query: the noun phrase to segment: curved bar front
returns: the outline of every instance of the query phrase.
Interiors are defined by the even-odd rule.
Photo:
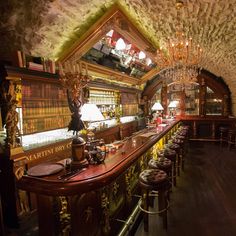
[[[115,233],[116,225],[114,229],[110,218],[115,217],[120,214],[121,210],[127,212],[124,214],[129,214],[133,205],[132,195],[137,191],[138,176],[141,171],[147,167],[147,164],[152,154],[152,149],[157,143],[161,142],[158,147],[164,145],[166,140],[179,125],[179,121],[169,121],[168,125],[155,128],[144,129],[134,134],[123,142],[123,146],[114,153],[110,153],[107,155],[104,163],[99,165],[91,165],[72,178],[66,181],[58,180],[58,176],[67,173],[63,170],[56,174],[44,177],[35,177],[24,175],[17,183],[18,188],[36,194],[38,212],[39,216],[39,231],[40,235],[58,235],[66,230],[73,235],[111,235],[111,229]],[[89,225],[90,221],[94,223],[93,230]],[[64,220],[67,215],[68,220]]]

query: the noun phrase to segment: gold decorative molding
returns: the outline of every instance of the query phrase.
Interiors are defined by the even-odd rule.
[[[17,102],[16,95],[16,89],[18,78],[16,79],[15,77],[13,78],[8,77],[8,79],[1,82],[0,86],[0,90],[2,99],[2,102],[6,108],[6,111],[4,119],[5,122],[6,134],[5,144],[8,149],[12,152],[16,151],[16,153],[21,152],[21,151],[17,149],[21,146],[20,133],[20,131],[18,127],[19,118],[19,114],[16,110],[18,101]],[[12,150],[15,149],[14,151]]]
[[[63,234],[61,235],[69,235],[69,233],[71,229],[71,216],[68,212],[68,202],[66,197],[65,196],[61,196],[60,198],[59,196],[59,200],[61,205],[61,209],[59,213],[59,217],[61,226],[61,231]]]
[[[112,189],[113,197],[116,201],[117,198],[117,194],[120,187],[120,185],[116,182],[114,182]]]
[[[123,37],[142,51],[146,53],[146,55],[154,61],[156,51],[154,47],[138,30],[135,25],[131,23],[127,16],[122,12],[118,5],[115,5],[101,17],[81,38],[58,59],[60,62],[64,63],[65,61],[78,62],[85,53],[98,41],[103,37],[104,37],[107,32],[112,29],[122,35]],[[105,77],[114,78],[118,81],[125,82],[130,84],[139,85],[145,82],[152,77],[157,73],[156,69],[151,70],[151,73],[147,73],[141,80],[124,74],[107,68],[102,66],[88,63],[88,70],[90,75],[103,78]]]
[[[109,235],[109,233],[111,229],[109,218],[110,218],[109,209],[109,207],[110,203],[107,195],[104,189],[103,192],[101,194],[101,206],[103,215],[102,218],[102,230],[104,235]]]
[[[89,73],[90,76],[97,78],[103,78],[115,81],[115,82],[119,82],[118,81],[125,84],[125,83],[135,85],[139,85],[140,79],[133,77],[127,75],[123,73],[110,69],[104,66],[94,64],[83,61],[87,66]]]

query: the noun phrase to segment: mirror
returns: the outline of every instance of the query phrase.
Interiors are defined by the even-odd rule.
[[[123,12],[115,5],[98,20],[73,46],[65,52],[63,56],[59,59],[62,63],[66,61],[74,61],[83,60],[87,65],[90,75],[99,78],[107,78],[121,82],[125,82],[134,85],[138,85],[142,80],[145,81],[152,77],[156,70],[154,69],[155,65],[153,62],[155,59],[156,50],[153,46],[139,31],[129,20]]]
[[[92,46],[92,47],[86,54],[82,56],[82,59],[90,63],[98,64],[114,70],[136,78],[140,78],[143,76],[153,68],[156,66],[149,57],[135,45],[131,43],[119,33],[112,29],[108,33]]]

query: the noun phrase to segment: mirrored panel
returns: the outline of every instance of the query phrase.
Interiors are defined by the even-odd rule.
[[[101,65],[114,70],[136,78],[140,78],[152,69],[156,65],[152,61],[143,51],[139,50],[136,45],[132,44],[119,33],[112,29],[103,37],[97,42],[93,46],[90,50],[83,55],[82,59],[90,63]]]
[[[199,115],[199,86],[196,86],[191,89],[185,90],[185,115]]]
[[[207,87],[206,92],[206,106],[205,104],[206,111],[206,115],[222,115],[223,113],[223,105],[222,98],[218,96],[217,95],[210,87]]]

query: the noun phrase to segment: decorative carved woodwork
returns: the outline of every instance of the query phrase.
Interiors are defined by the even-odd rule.
[[[59,213],[60,221],[61,231],[63,235],[68,235],[71,230],[71,214],[67,212],[69,212],[68,207],[68,201],[66,197],[65,196],[61,196],[60,198],[59,196],[59,200],[61,204],[59,205],[61,205],[61,209]]]
[[[101,193],[98,191],[92,191],[85,193],[71,196],[69,201],[71,216],[71,228],[72,232],[71,235],[81,236],[88,235],[94,236],[96,235],[100,235],[101,227],[103,227],[103,223],[101,226],[101,220],[103,219],[102,214],[101,201],[100,197]]]
[[[102,192],[101,196],[101,200],[102,216],[102,229],[103,235],[109,235],[110,230],[110,226],[109,215],[110,217],[109,210],[109,204],[110,204],[108,200],[108,197],[105,190],[104,192]]]
[[[38,200],[38,208],[43,209],[39,211],[39,216],[41,220],[39,222],[43,222],[44,216],[44,212],[53,218],[53,215],[61,213],[62,216],[68,210],[71,217],[71,229],[72,235],[107,235],[111,233],[111,227],[115,227],[111,220],[121,214],[122,216],[125,208],[126,215],[131,208],[133,199],[132,196],[137,190],[137,177],[141,170],[142,166],[146,168],[147,163],[151,156],[151,149],[154,144],[166,134],[170,132],[173,126],[178,126],[178,121],[164,128],[160,133],[145,140],[142,138],[137,138],[137,145],[133,146],[132,140],[128,139],[121,150],[117,150],[115,154],[109,154],[106,159],[104,165],[90,166],[84,171],[72,179],[65,182],[58,180],[57,177],[60,173],[42,178],[37,178],[28,176],[24,176],[18,183],[18,187],[31,192],[35,192]],[[68,201],[67,210],[64,209],[64,213],[60,208],[58,212],[53,212],[53,199],[64,196]],[[47,233],[53,234],[56,230],[55,226],[48,225],[48,222],[44,222],[44,225],[40,223],[39,226],[44,228],[39,230],[40,235]],[[46,204],[42,208],[40,204]],[[49,220],[50,225],[53,222]],[[122,150],[125,150],[124,154]]]
[[[166,83],[163,82],[162,84],[161,95],[161,103],[164,109],[163,111],[163,115],[166,115],[167,113],[167,87]]]
[[[79,40],[58,59],[62,62],[69,61],[77,61],[98,41],[108,32],[112,29],[122,35],[123,37],[142,51],[146,53],[146,55],[154,61],[156,49],[153,46],[138,30],[129,20],[125,14],[121,11],[117,5],[114,5],[111,9],[104,14]],[[131,84],[136,85],[143,83],[154,76],[157,72],[156,67],[144,75],[143,78],[139,79],[120,73],[102,66],[87,63],[89,72],[89,74],[95,76],[95,77],[106,78]]]
[[[217,96],[217,98],[221,99],[222,101],[222,117],[226,117],[232,114],[231,107],[230,108],[231,102],[230,91],[228,87],[221,78],[217,77],[209,72],[205,70],[202,70],[201,73],[198,78],[200,91],[199,92],[199,116],[203,117],[207,116],[206,113],[206,88],[207,86],[212,89]],[[164,79],[159,76],[157,76],[147,83],[142,93],[142,98],[146,97],[146,101],[149,101],[153,97],[160,85],[160,84],[164,82]],[[185,117],[184,110],[184,97],[182,97],[182,105],[181,109],[182,113],[181,117]],[[162,96],[164,96],[165,87],[163,85],[163,89]],[[166,107],[163,108],[166,109]]]

